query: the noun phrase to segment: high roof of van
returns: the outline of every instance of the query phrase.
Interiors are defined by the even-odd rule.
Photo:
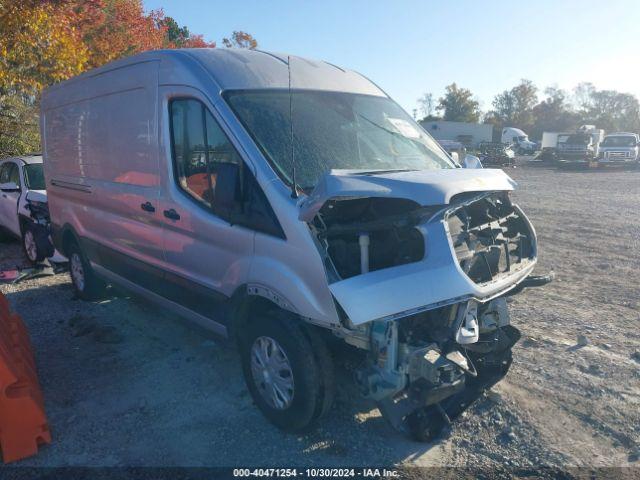
[[[21,160],[27,164],[34,164],[43,163],[43,159],[41,154],[37,153],[35,154],[28,154],[17,156],[4,158],[0,158],[0,161],[11,160]]]
[[[285,89],[290,88],[344,92],[383,96],[387,96],[378,86],[359,73],[339,67],[324,61],[313,60],[291,55],[254,50],[218,48],[160,50],[146,52],[109,63],[49,88],[50,92],[56,90],[61,86],[141,62],[160,61],[159,74],[159,84],[193,83],[212,82],[221,90]]]

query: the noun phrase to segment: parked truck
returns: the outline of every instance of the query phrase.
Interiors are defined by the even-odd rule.
[[[403,109],[367,78],[325,62],[253,50],[189,49],[148,52],[114,62],[47,89],[42,97],[41,131],[54,244],[69,258],[72,284],[80,299],[98,298],[108,282],[122,286],[179,315],[235,340],[248,389],[260,411],[277,426],[288,431],[306,430],[330,410],[335,389],[333,357],[347,353],[357,359],[354,378],[363,395],[375,401],[390,424],[423,440],[430,439],[508,371],[519,332],[510,322],[507,297],[550,280],[532,276],[538,257],[535,229],[510,194],[517,184],[502,170],[461,168]]]
[[[533,160],[534,162],[549,163],[555,163],[557,160],[557,149],[558,143],[563,143],[570,134],[571,133],[553,132],[543,132],[539,152]]]
[[[625,132],[619,132],[606,135],[600,144],[597,158],[598,164],[609,165],[638,165],[640,158],[640,137],[638,134]]]
[[[558,161],[561,166],[570,166],[593,165],[598,156],[599,146],[604,137],[604,130],[596,128],[594,125],[583,125],[577,129],[577,131],[564,137],[558,141],[557,152]]]
[[[507,127],[502,129],[501,142],[512,146],[515,151],[520,154],[532,154],[536,151],[537,145],[535,142],[530,141],[528,135],[520,129],[512,127]]]

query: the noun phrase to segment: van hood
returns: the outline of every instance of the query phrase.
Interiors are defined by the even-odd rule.
[[[500,169],[473,169],[454,168],[447,169],[412,171],[397,171],[393,172],[369,170],[332,170],[323,176],[309,196],[303,197],[299,204],[299,219],[309,223],[321,209],[326,202],[333,199],[344,199],[374,197],[400,198],[414,201],[422,206],[447,205],[452,197],[458,194],[467,192],[512,191],[517,183]]]

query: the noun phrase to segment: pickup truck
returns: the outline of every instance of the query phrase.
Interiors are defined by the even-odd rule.
[[[640,160],[639,150],[640,140],[640,136],[634,133],[620,132],[606,135],[600,146],[597,160],[599,164],[622,164],[637,165]]]

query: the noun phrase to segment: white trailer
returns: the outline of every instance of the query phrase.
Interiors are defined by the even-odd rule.
[[[491,142],[493,134],[493,126],[489,124],[469,123],[465,122],[443,121],[422,121],[421,124],[425,130],[433,136],[437,140],[443,140],[456,141],[461,143],[468,147],[476,147],[482,142]]]
[[[569,133],[563,132],[543,132],[541,143],[541,150],[548,149],[555,149],[557,146],[559,138],[563,135],[569,135]]]

